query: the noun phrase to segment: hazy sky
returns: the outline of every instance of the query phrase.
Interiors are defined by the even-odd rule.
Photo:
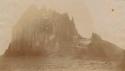
[[[97,32],[102,38],[110,41],[121,47],[125,48],[125,43],[124,45],[125,39],[125,32],[124,34],[125,28],[125,7],[125,1],[123,0],[0,0],[0,54],[2,54],[4,52],[8,45],[11,38],[11,30],[13,25],[17,22],[19,18],[26,9],[33,4],[37,5],[39,7],[43,7],[50,8],[56,10],[60,12],[68,12],[70,16],[72,16],[74,17],[77,28],[80,34],[85,37],[90,37],[92,31],[93,32]],[[111,11],[114,10],[113,12]]]

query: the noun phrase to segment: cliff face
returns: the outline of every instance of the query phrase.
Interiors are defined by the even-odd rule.
[[[42,9],[38,9],[34,7],[30,7],[23,15],[15,26],[13,30],[12,40],[9,46],[9,47],[5,53],[6,56],[23,56],[36,55],[34,56],[41,55],[51,54],[56,52],[60,52],[60,54],[67,53],[70,51],[73,43],[74,38],[80,37],[76,30],[73,18],[72,17],[71,21],[67,13],[61,14],[54,11]]]
[[[113,58],[117,58],[119,56],[123,56],[120,54],[124,51],[115,45],[107,41],[103,40],[100,36],[95,33],[93,33],[91,39],[84,38],[79,35],[75,27],[74,21],[73,17],[71,20],[68,15],[69,14],[63,13],[65,14],[61,14],[51,10],[42,9],[38,9],[33,6],[34,7],[31,7],[25,12],[15,26],[13,30],[12,40],[11,41],[9,46],[4,55],[7,56],[73,56],[71,55],[82,57],[86,56],[93,57]]]

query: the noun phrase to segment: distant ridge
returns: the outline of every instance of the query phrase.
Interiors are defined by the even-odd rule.
[[[120,48],[114,44],[111,43],[107,41],[102,39],[98,34],[94,33],[92,33],[91,42],[88,46],[89,50],[92,54],[91,55],[95,57],[100,57],[114,59],[118,59],[122,58],[124,51],[122,48]]]

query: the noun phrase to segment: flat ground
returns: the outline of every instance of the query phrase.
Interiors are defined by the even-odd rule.
[[[58,57],[44,58],[30,57],[26,57],[12,58],[2,58],[1,56],[0,63],[0,71],[122,71],[117,68],[117,64],[116,64],[112,62],[107,61],[102,59],[103,60],[99,59],[90,59],[86,58],[79,60],[81,59],[62,58],[64,57],[60,58]]]

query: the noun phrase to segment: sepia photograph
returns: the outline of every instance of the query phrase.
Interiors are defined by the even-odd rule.
[[[125,0],[0,0],[0,71],[125,71]]]

